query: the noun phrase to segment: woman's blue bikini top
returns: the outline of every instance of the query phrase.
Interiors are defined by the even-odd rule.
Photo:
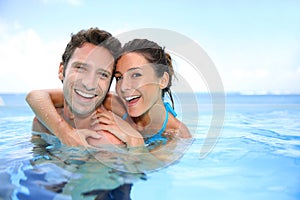
[[[162,142],[164,144],[166,144],[167,140],[167,138],[163,137],[162,134],[165,131],[168,120],[169,115],[169,111],[175,118],[177,115],[176,113],[168,102],[164,102],[164,105],[166,109],[166,114],[165,119],[163,123],[162,128],[155,134],[149,137],[145,138],[145,143],[147,146],[153,144],[154,142],[154,144]],[[122,117],[123,121],[124,120],[127,118],[128,114],[129,113],[125,113]]]

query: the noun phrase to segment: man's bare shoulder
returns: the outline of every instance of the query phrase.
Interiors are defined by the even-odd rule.
[[[34,117],[32,124],[32,131],[36,132],[40,132],[47,133],[51,134],[49,130],[39,121],[37,117]]]

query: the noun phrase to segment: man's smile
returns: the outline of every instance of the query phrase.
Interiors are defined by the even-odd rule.
[[[75,93],[85,98],[90,99],[95,98],[93,97],[99,96],[97,94],[84,92],[81,90],[75,89],[75,91],[74,89]]]

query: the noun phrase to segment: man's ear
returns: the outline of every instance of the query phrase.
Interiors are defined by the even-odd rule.
[[[169,78],[170,78],[168,73],[166,72],[165,71],[163,75],[160,79],[160,88],[163,89],[167,87],[169,82]]]
[[[64,77],[64,73],[63,75],[64,70],[64,66],[61,62],[59,68],[58,72],[58,76],[61,81],[63,81]]]

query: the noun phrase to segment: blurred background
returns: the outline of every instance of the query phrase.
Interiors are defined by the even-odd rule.
[[[70,34],[91,27],[97,27],[109,31],[114,35],[140,28],[157,28],[171,30],[182,34],[198,43],[213,61],[223,81],[225,92],[236,92],[246,94],[291,94],[300,93],[300,28],[299,24],[300,18],[300,1],[294,0],[258,0],[246,1],[228,0],[224,1],[218,0],[207,1],[197,0],[183,1],[179,0],[165,1],[154,0],[150,1],[139,1],[135,0],[121,1],[47,0],[30,0],[26,1],[16,0],[5,1],[0,0],[0,58],[1,62],[0,69],[0,93],[26,93],[32,89],[53,88],[61,87],[61,83],[56,76],[60,60],[65,47],[70,38]],[[189,84],[196,85],[199,80],[195,77],[190,77]],[[200,92],[207,90],[202,87],[195,87]]]

